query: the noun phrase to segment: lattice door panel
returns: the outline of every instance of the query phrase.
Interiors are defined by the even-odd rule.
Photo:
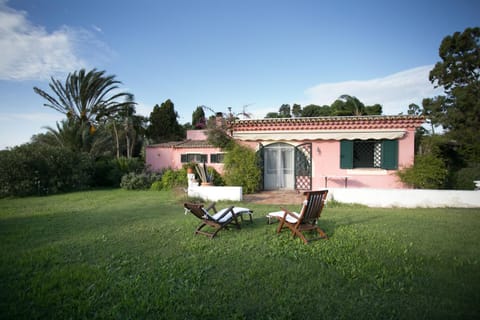
[[[306,143],[301,145],[300,145],[295,148],[295,189],[300,190],[311,190],[312,186],[312,143]]]

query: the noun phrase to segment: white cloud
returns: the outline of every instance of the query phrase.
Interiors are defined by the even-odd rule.
[[[74,48],[76,41],[77,32],[66,27],[60,29],[50,33],[40,26],[34,26],[28,20],[25,12],[17,11],[9,8],[0,1],[0,80],[44,80],[53,75],[64,73],[80,68],[86,64],[75,52]]]
[[[407,112],[409,104],[414,103],[421,106],[422,99],[442,94],[442,90],[434,88],[428,78],[429,73],[433,66],[422,66],[393,74],[385,77],[362,81],[350,81],[320,84],[306,90],[305,92],[307,99],[302,105],[312,104],[323,105],[330,105],[340,96],[344,94],[357,97],[362,102],[367,105],[381,104],[383,108],[383,114],[388,115],[394,115]]]

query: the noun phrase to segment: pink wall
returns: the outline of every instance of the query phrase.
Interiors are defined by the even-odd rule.
[[[187,140],[206,140],[207,138],[206,134],[206,130],[187,130]]]
[[[146,163],[150,165],[150,169],[154,171],[160,171],[165,168],[180,169],[184,163],[181,163],[181,154],[194,153],[203,154],[207,154],[208,157],[206,165],[215,168],[219,173],[223,173],[223,164],[214,163],[210,163],[210,154],[215,153],[221,153],[221,150],[217,148],[186,148],[178,149],[170,147],[160,147],[150,146],[146,148]]]
[[[397,170],[371,169],[340,169],[340,142],[335,140],[329,140],[327,141],[312,142],[312,155],[313,161],[312,175],[313,179],[312,184],[313,189],[325,188],[325,176],[328,176],[327,183],[328,187],[339,188],[345,187],[345,177],[347,177],[347,187],[364,188],[407,188],[399,179],[396,174]],[[409,130],[403,138],[399,139],[399,146],[398,144],[399,156],[398,162],[400,170],[413,164],[414,146],[414,130]]]
[[[317,141],[312,141],[312,189],[319,189],[325,187],[325,176],[328,176],[327,186],[334,188],[343,188],[345,184],[345,177],[347,177],[347,187],[364,188],[407,188],[399,180],[396,174],[396,170],[372,169],[340,169],[340,141],[336,140],[319,140]],[[159,147],[151,146],[146,148],[146,162],[151,165],[151,169],[156,171],[166,168],[182,168],[181,157],[181,153],[198,153],[202,154],[221,153],[221,150],[217,148],[186,148],[176,149],[172,147]],[[400,169],[409,166],[413,164],[414,146],[414,129],[408,129],[405,135],[399,141],[398,149],[399,153],[398,163]],[[194,130],[188,137],[193,140],[205,140],[204,132],[199,130]],[[258,150],[259,142],[247,141],[241,141],[242,144],[249,146],[255,150]],[[223,164],[213,164],[208,162],[207,165],[215,168],[218,172],[222,172]],[[286,141],[288,144],[297,145],[303,143],[299,141]],[[263,145],[268,145],[268,142],[262,142]]]

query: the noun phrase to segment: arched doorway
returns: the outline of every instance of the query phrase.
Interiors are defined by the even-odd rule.
[[[292,190],[295,188],[295,174],[294,170],[295,158],[294,146],[284,143],[275,143],[264,147],[264,189],[269,190],[281,189]]]

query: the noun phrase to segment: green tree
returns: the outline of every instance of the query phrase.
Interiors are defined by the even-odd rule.
[[[144,128],[146,121],[145,117],[136,115],[135,103],[133,95],[129,95],[126,101],[130,103],[123,105],[115,116],[111,117],[107,123],[112,132],[113,138],[115,141],[115,149],[117,158],[124,156],[127,158],[131,158],[138,155],[141,148],[138,146],[143,142]]]
[[[441,43],[439,50],[439,55],[441,59],[430,72],[429,77],[430,81],[438,87],[443,87],[445,94],[442,98],[438,97],[425,102],[434,119],[439,121],[446,130],[446,134],[458,143],[462,152],[469,163],[480,163],[480,157],[480,115],[480,28],[466,28],[463,32],[457,32],[444,38]]]
[[[266,114],[265,118],[280,118],[279,113],[277,112],[270,112]]]
[[[313,104],[308,104],[310,105],[305,106],[302,111],[302,117],[315,117],[330,116],[332,115],[331,108],[331,107],[326,105],[322,106],[317,105]]]
[[[339,97],[332,105],[331,107],[334,115],[341,116],[359,116],[365,114],[365,105],[356,98],[349,95],[344,94]]]
[[[204,129],[206,126],[206,121],[204,109],[202,106],[198,106],[192,114],[192,126],[196,129]]]
[[[382,106],[379,104],[375,104],[371,106],[365,106],[364,110],[364,114],[367,115],[381,115],[383,111],[382,110]]]
[[[68,74],[65,83],[60,82],[52,77],[49,86],[55,95],[51,95],[35,86],[34,91],[48,101],[44,106],[51,108],[65,115],[69,121],[77,122],[81,124],[88,124],[93,130],[98,123],[103,121],[111,115],[116,113],[120,108],[130,102],[118,102],[118,100],[126,97],[130,94],[123,92],[115,93],[119,87],[120,81],[116,80],[114,75],[106,75],[104,71],[98,71],[94,69],[88,72],[84,69]]]
[[[150,123],[146,130],[146,136],[151,140],[156,143],[161,142],[174,141],[183,139],[185,135],[183,128],[177,121],[178,115],[174,108],[173,102],[169,99],[168,99],[159,106],[155,105],[150,115],[149,120]]]
[[[279,109],[279,111],[278,113],[280,118],[291,118],[291,108],[289,104],[282,104]]]
[[[302,109],[300,104],[293,104],[292,108],[291,112],[292,110],[292,115],[295,117],[301,117],[302,115]]]
[[[76,122],[71,120],[64,119],[56,124],[56,128],[46,127],[47,132],[43,134],[39,134],[32,137],[32,142],[52,146],[61,147],[74,152],[84,152],[95,158],[103,156],[110,156],[112,151],[112,140],[110,135],[106,130],[104,125],[101,125],[93,131],[89,124]]]

